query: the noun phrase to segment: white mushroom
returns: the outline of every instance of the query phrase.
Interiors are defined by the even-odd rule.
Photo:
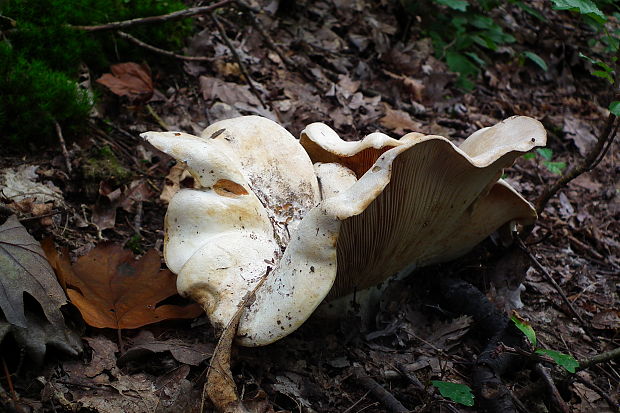
[[[204,306],[212,322],[221,327],[227,324],[248,292],[266,275],[252,303],[241,316],[237,341],[249,347],[273,342],[298,328],[325,298],[331,299],[372,286],[410,265],[420,266],[451,260],[464,254],[498,228],[515,223],[528,224],[537,217],[533,207],[500,178],[503,168],[509,166],[519,154],[546,143],[546,134],[540,122],[526,117],[514,117],[474,133],[458,148],[443,137],[413,133],[396,140],[377,132],[357,142],[344,142],[325,124],[312,124],[305,129],[299,142],[274,122],[260,117],[248,116],[219,122],[209,127],[200,138],[180,133],[147,133],[142,135],[156,147],[185,163],[202,188],[181,190],[171,201],[166,218],[165,258],[170,269],[178,274],[179,291],[194,298]]]

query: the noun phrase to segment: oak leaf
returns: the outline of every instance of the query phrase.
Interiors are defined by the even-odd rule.
[[[133,101],[140,101],[144,102],[149,100],[152,96],[154,91],[151,76],[147,68],[136,63],[130,62],[115,64],[110,67],[111,73],[106,73],[95,81],[105,86],[110,89],[110,91],[119,96],[126,96]]]
[[[66,303],[65,295],[55,279],[52,269],[47,261],[39,243],[31,236],[14,215],[7,219],[5,223],[0,226],[0,308],[9,323],[27,329],[28,323],[24,308],[24,293],[29,294],[40,304],[49,322],[58,327],[64,327],[64,320],[59,308]]]
[[[392,109],[386,105],[385,110],[385,114],[379,121],[381,125],[397,134],[403,134],[408,131],[418,131],[422,129],[422,124],[413,120],[406,111]]]
[[[65,287],[67,294],[71,301],[80,311],[86,323],[97,328],[131,329],[168,319],[193,318],[201,314],[202,310],[198,303],[184,306],[172,305],[157,305],[164,300],[176,294],[176,276],[168,270],[160,270],[161,261],[158,253],[154,248],[137,260],[131,251],[125,250],[119,245],[107,243],[101,244],[84,256],[80,257],[75,264],[71,265],[66,254],[60,256],[52,245],[45,243],[44,248],[61,284]]]

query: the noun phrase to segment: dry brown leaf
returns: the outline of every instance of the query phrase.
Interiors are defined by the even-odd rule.
[[[270,266],[268,271],[252,292],[247,295],[232,319],[224,329],[213,352],[205,386],[205,391],[218,412],[227,413],[255,413],[269,411],[270,405],[266,405],[264,401],[256,404],[250,403],[244,405],[237,392],[236,385],[233,379],[230,362],[231,358],[232,344],[237,332],[238,325],[241,317],[247,305],[253,301],[256,292],[263,283],[270,271]]]
[[[154,192],[148,183],[144,180],[134,180],[129,185],[114,189],[105,181],[100,182],[99,192],[100,196],[93,208],[92,220],[95,225],[101,230],[112,228],[116,225],[116,209],[119,207],[132,214],[135,210],[135,204],[149,199],[153,197]]]
[[[253,106],[260,106],[260,102],[258,100],[252,93],[248,85],[242,85],[230,82],[226,82],[216,78],[204,76],[200,76],[200,86],[205,100],[213,100],[218,99],[225,103],[233,106],[238,103],[247,103]]]
[[[590,150],[596,143],[597,139],[592,130],[592,127],[587,123],[573,116],[568,116],[564,118],[563,131],[566,137],[572,140],[582,156],[586,156]]]
[[[130,250],[124,250],[120,245],[110,244],[101,244],[84,256],[80,257],[74,265],[70,265],[66,254],[59,256],[54,247],[48,242],[45,246],[45,251],[62,285],[66,286],[66,291],[73,304],[77,306],[87,324],[100,328],[131,329],[168,319],[193,318],[201,314],[202,310],[198,304],[191,304],[186,306],[168,305],[157,306],[162,301],[176,294],[176,276],[168,270],[160,270],[161,261],[158,252],[153,249],[136,261]]]
[[[379,121],[381,125],[397,134],[403,134],[407,131],[420,131],[422,127],[422,124],[411,119],[410,115],[408,113],[401,110],[395,110],[386,105],[385,108],[385,114]]]
[[[131,100],[144,102],[150,99],[154,93],[152,80],[148,69],[140,64],[130,62],[113,65],[110,67],[112,74],[107,73],[95,81],[110,89],[111,92],[119,96],[126,96]]]
[[[176,163],[170,170],[164,181],[164,187],[160,195],[160,200],[166,203],[169,203],[173,196],[182,188],[197,188],[200,186],[185,167]]]

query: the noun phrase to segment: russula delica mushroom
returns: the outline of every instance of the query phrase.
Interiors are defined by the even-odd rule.
[[[546,143],[546,133],[540,122],[524,116],[511,117],[494,126],[476,131],[458,147],[444,137],[410,133],[397,140],[376,132],[357,142],[345,142],[325,124],[315,123],[308,126],[298,140],[275,122],[256,116],[246,116],[217,122],[206,129],[200,137],[177,132],[149,132],[142,135],[150,143],[186,166],[200,185],[199,189],[182,189],[171,199],[165,219],[165,259],[169,268],[178,275],[177,290],[202,304],[212,322],[222,329],[231,320],[246,296],[264,279],[251,303],[243,311],[237,332],[237,341],[244,346],[257,346],[272,343],[297,329],[322,302],[376,285],[406,267],[427,265],[451,260],[465,254],[486,237],[502,227],[518,224],[530,224],[537,217],[533,207],[501,178],[503,168],[510,166],[518,155]]]

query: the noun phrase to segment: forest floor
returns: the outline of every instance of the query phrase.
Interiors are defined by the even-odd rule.
[[[132,83],[135,93],[121,97],[93,81],[103,74],[91,74],[91,82],[103,95],[88,132],[78,139],[68,138],[66,155],[57,147],[18,156],[2,156],[0,168],[33,183],[54,184],[53,200],[23,199],[17,203],[4,199],[0,222],[13,213],[37,240],[51,237],[56,246],[67,248],[73,261],[94,251],[103,242],[124,246],[140,254],[163,245],[163,221],[171,191],[194,183],[170,159],[139,138],[140,133],[153,130],[182,131],[197,135],[213,121],[251,113],[276,120],[295,136],[310,122],[325,122],[349,141],[378,130],[397,138],[410,131],[445,136],[458,143],[475,131],[517,114],[538,119],[546,126],[553,163],[579,164],[604,128],[613,91],[606,81],[589,75],[588,61],[578,58],[590,35],[576,15],[552,10],[546,2],[531,3],[547,18],[543,23],[515,6],[504,6],[502,21],[518,39],[508,50],[491,54],[470,93],[455,87],[457,76],[435,57],[430,39],[424,37],[415,17],[408,17],[398,2],[359,0],[288,1],[257,15],[230,6],[217,15],[227,40],[208,16],[195,16],[196,34],[187,40],[186,55],[210,57],[209,61],[187,61],[154,53],[141,66],[142,83]],[[576,178],[550,200],[524,244],[558,286],[524,253],[510,259],[489,241],[456,262],[422,269],[387,289],[375,320],[363,324],[354,315],[325,327],[314,319],[286,338],[263,348],[234,348],[232,369],[239,391],[255,411],[332,412],[380,412],[394,410],[364,386],[360,371],[412,412],[480,411],[440,396],[431,379],[472,385],[472,369],[486,343],[472,318],[445,309],[431,279],[458,275],[477,285],[498,308],[506,308],[496,278],[525,286],[518,314],[534,328],[540,346],[584,360],[620,347],[620,201],[618,141],[614,143],[595,169]],[[38,353],[14,336],[1,341],[0,410],[15,411],[173,412],[212,408],[202,389],[217,335],[204,316],[184,321],[168,321],[131,329],[97,328],[84,324],[78,311],[65,312],[65,319],[81,336],[85,349],[76,359],[62,353],[49,336],[40,343],[49,347],[42,365],[34,362]],[[518,411],[539,412],[555,411],[590,412],[618,411],[620,400],[620,365],[617,360],[601,362],[572,375],[544,360],[563,402],[554,399],[532,360],[502,378]],[[562,175],[540,156],[519,159],[505,173],[507,181],[531,202]],[[531,61],[512,57],[529,49],[548,62],[546,72]],[[37,165],[28,179],[15,172],[18,165]],[[136,97],[140,92],[152,97],[146,102]],[[8,333],[0,322],[0,339]],[[181,299],[173,298],[167,304],[182,304]]]

